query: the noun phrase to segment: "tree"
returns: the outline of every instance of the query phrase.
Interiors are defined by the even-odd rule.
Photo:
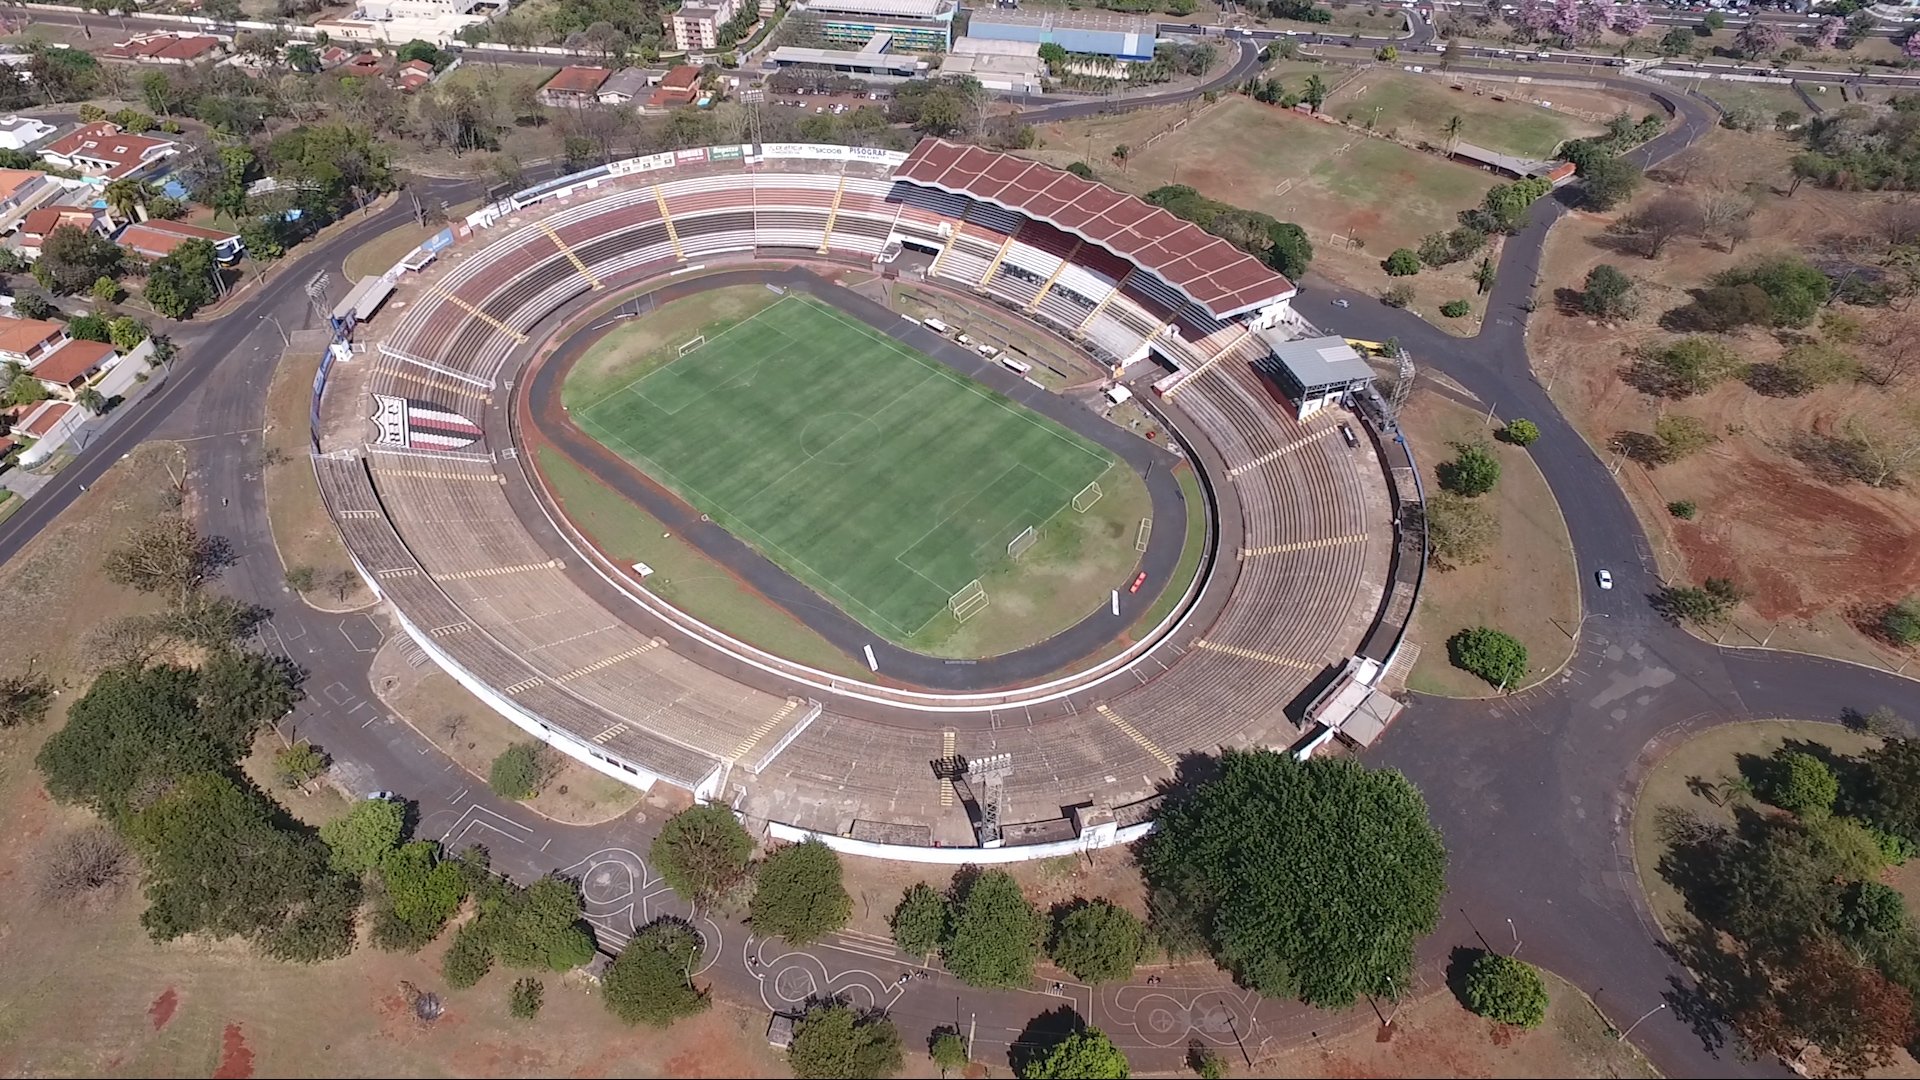
[[[1690,28],[1682,26],[1674,26],[1665,33],[1658,42],[1658,50],[1663,56],[1670,57],[1680,56],[1690,52],[1693,47],[1695,35]]]
[[[181,778],[196,773],[218,773],[244,755],[247,746],[203,724],[197,703],[198,677],[191,669],[167,665],[114,667],[102,672],[69,710],[67,723],[44,744],[36,760],[50,795],[62,801],[86,805],[111,818],[121,817],[161,794]]]
[[[1302,100],[1309,105],[1310,111],[1317,114],[1327,98],[1329,91],[1325,81],[1317,74],[1312,74],[1307,78],[1302,95]]]
[[[400,844],[405,827],[405,807],[395,799],[361,799],[344,815],[324,823],[319,829],[319,837],[329,848],[329,864],[335,871],[356,875],[364,874],[379,865],[384,856]]]
[[[1099,1028],[1089,1028],[1071,1034],[1040,1053],[1017,1073],[1022,1080],[1126,1080],[1130,1075],[1130,1065],[1125,1056]]]
[[[861,1014],[845,1004],[814,1005],[796,1024],[793,1039],[788,1049],[788,1063],[796,1077],[823,1080],[853,1080],[891,1076],[900,1070],[903,1060],[900,1037],[894,1024],[882,1014]]]
[[[1367,769],[1352,759],[1313,759],[1302,763],[1281,752],[1228,750],[1222,757],[1216,777],[1170,799],[1159,814],[1159,831],[1147,840],[1140,863],[1150,885],[1204,928],[1211,952],[1243,984],[1269,997],[1296,997],[1318,1007],[1345,1007],[1362,994],[1387,994],[1408,982],[1414,941],[1435,927],[1446,854],[1418,792],[1396,771]],[[1349,919],[1326,919],[1328,909],[1349,912]]]
[[[606,970],[600,988],[607,1008],[614,1016],[628,1024],[645,1023],[662,1029],[678,1019],[702,1012],[711,1005],[706,995],[692,987],[689,973],[698,963],[703,951],[700,937],[689,925],[671,920],[658,920],[639,932]]]
[[[1381,264],[1384,271],[1390,276],[1409,276],[1419,273],[1422,264],[1416,252],[1405,248],[1400,248],[1392,252]]]
[[[102,276],[96,280],[89,291],[92,298],[99,304],[112,304],[118,302],[124,295],[123,291],[115,280],[110,277]]]
[[[43,721],[54,697],[54,686],[44,674],[29,673],[0,677],[0,731]]]
[[[1623,238],[1630,248],[1649,259],[1657,258],[1668,242],[1680,235],[1698,231],[1702,220],[1702,213],[1697,203],[1683,195],[1669,194],[1661,196],[1639,209],[1615,222],[1610,231]]]
[[[1471,498],[1488,493],[1496,486],[1500,477],[1500,464],[1489,447],[1479,442],[1455,443],[1456,456],[1453,460],[1442,464],[1437,470],[1442,487],[1452,493]]]
[[[108,239],[70,225],[60,225],[44,238],[40,256],[33,264],[33,276],[42,286],[58,294],[71,294],[89,291],[101,277],[116,279],[121,275],[124,255],[120,248]]]
[[[1461,213],[1462,223],[1486,232],[1515,233],[1526,223],[1532,204],[1551,190],[1551,183],[1540,179],[1526,179],[1493,187],[1485,194],[1481,208]]]
[[[1446,149],[1447,153],[1450,157],[1458,147],[1464,126],[1464,122],[1461,116],[1456,114],[1451,116],[1444,126],[1443,130],[1446,138]]]
[[[1497,272],[1490,256],[1482,259],[1476,268],[1474,278],[1477,294],[1484,295],[1490,292],[1497,277]]]
[[[683,898],[696,905],[708,902],[744,875],[754,844],[730,809],[719,803],[706,803],[681,812],[668,820],[650,847],[649,860],[672,889]]]
[[[306,741],[300,741],[277,752],[274,758],[274,772],[282,785],[289,788],[297,788],[303,786],[324,773],[328,767],[327,756]]]
[[[926,882],[918,882],[904,892],[902,900],[889,918],[894,943],[903,953],[924,957],[938,949],[947,940],[951,918],[950,906],[947,898],[934,890]]]
[[[1888,607],[1881,615],[1878,625],[1883,635],[1897,644],[1910,647],[1920,643],[1920,596],[1909,595]],[[0,726],[4,726],[4,716],[0,714]]]
[[[1499,535],[1498,519],[1490,508],[1480,502],[1444,490],[1431,493],[1423,504],[1420,516],[1429,543],[1438,561],[1447,567],[1466,566],[1480,561]]]
[[[74,317],[68,321],[67,330],[69,336],[81,340],[105,343],[110,341],[111,337],[108,320],[98,315],[89,314]]]
[[[430,841],[412,841],[386,852],[379,865],[378,884],[374,922],[374,940],[380,947],[398,951],[414,951],[432,940],[455,914],[471,890],[479,872],[457,860],[442,859],[439,845]],[[486,967],[491,965],[492,950],[485,950]]]
[[[1833,770],[1822,760],[1802,751],[1781,750],[1774,753],[1768,764],[1760,794],[1768,801],[1804,819],[1829,816],[1839,793],[1839,782]]]
[[[200,308],[212,303],[217,297],[216,276],[219,272],[213,245],[206,240],[194,239],[182,244],[171,253],[154,262],[148,269],[144,293],[149,304],[164,317],[176,319],[187,318]]]
[[[1129,979],[1144,947],[1144,925],[1132,913],[1105,900],[1077,902],[1056,916],[1049,944],[1049,954],[1055,963],[1078,979],[1090,983],[1117,982]]]
[[[1715,285],[1723,288],[1754,285],[1770,300],[1771,326],[1803,327],[1812,323],[1828,300],[1832,291],[1832,282],[1825,273],[1796,256],[1780,256],[1761,260],[1743,267],[1721,273],[1713,279]]]
[[[151,335],[146,325],[129,316],[121,316],[108,321],[109,342],[120,352],[128,352],[137,347]]]
[[[1814,1046],[1836,1073],[1859,1076],[1892,1063],[1894,1051],[1912,1039],[1914,1028],[1911,993],[1855,959],[1844,947],[1830,940],[1818,939],[1808,942],[1791,963],[1780,965],[1778,986],[1767,997],[1735,1014],[1733,1023],[1754,1051],[1798,1062]]]
[[[490,765],[489,785],[493,792],[505,798],[524,800],[535,798],[558,771],[560,763],[557,753],[541,741],[529,741],[513,744],[501,752]]]
[[[1097,179],[1093,168],[1083,161],[1075,161],[1065,166],[1065,171],[1082,179],[1091,181]]]
[[[1501,1023],[1524,1028],[1535,1028],[1544,1021],[1549,1001],[1545,982],[1535,967],[1512,957],[1491,952],[1482,952],[1468,969],[1464,987],[1464,1004],[1473,1012]]]
[[[1390,287],[1381,294],[1382,303],[1389,307],[1396,308],[1406,308],[1414,298],[1414,291],[1411,285],[1404,283],[1399,283]]]
[[[1439,309],[1441,315],[1448,318],[1461,318],[1471,313],[1471,306],[1469,301],[1462,299],[1456,299],[1442,304]]]
[[[945,1029],[935,1032],[929,1043],[929,1056],[941,1072],[943,1078],[950,1073],[963,1070],[969,1064],[969,1055],[966,1043],[957,1030]]]
[[[1710,11],[1702,19],[1698,28],[1706,32],[1698,35],[1703,37],[1708,36],[1724,28],[1726,24],[1724,15],[1716,11]]]
[[[1658,461],[1663,464],[1677,461],[1717,442],[1717,437],[1701,418],[1679,414],[1669,414],[1656,419],[1654,434],[1659,452]]]
[[[534,977],[522,977],[512,985],[509,995],[509,1013],[517,1018],[530,1020],[536,1017],[543,1003],[544,989],[542,982]]]
[[[1267,238],[1271,246],[1266,251],[1266,261],[1276,270],[1288,277],[1297,280],[1306,273],[1313,257],[1313,248],[1305,230],[1294,222],[1277,222],[1268,228]]]
[[[1450,660],[1453,665],[1480,677],[1489,684],[1504,690],[1514,688],[1525,679],[1528,669],[1528,657],[1526,647],[1511,635],[1484,626],[1461,630],[1449,638],[1447,644]]]
[[[64,834],[40,858],[41,874],[35,896],[42,905],[66,910],[97,911],[117,900],[123,889],[138,878],[138,866],[126,842],[109,827],[95,823]]]
[[[1511,444],[1523,447],[1529,447],[1540,438],[1540,429],[1534,422],[1524,419],[1514,419],[1506,423],[1502,430],[1502,438]]]
[[[1672,516],[1683,520],[1691,521],[1697,516],[1698,510],[1697,504],[1691,500],[1675,500],[1668,503],[1666,508]]]
[[[1642,169],[1618,155],[1607,154],[1589,162],[1581,172],[1584,201],[1589,208],[1601,211],[1611,210],[1629,200],[1637,189],[1642,179]]]
[[[1027,984],[1046,929],[1044,917],[1023,895],[1017,882],[1005,870],[990,870],[956,879],[952,907],[951,930],[941,952],[944,964],[953,975],[969,985],[996,988],[1018,987]]]
[[[1773,23],[1751,17],[1734,38],[1734,48],[1749,59],[1759,59],[1778,51],[1783,43],[1782,35]]]
[[[1920,844],[1920,743],[1910,738],[1887,738],[1880,746],[1868,750],[1861,758],[1863,778],[1861,799],[1865,817],[1877,828]]]
[[[766,858],[755,875],[755,890],[750,905],[750,922],[756,934],[781,937],[795,945],[807,945],[844,926],[851,912],[851,899],[842,884],[842,867],[837,853],[815,838],[803,843],[781,847]]]
[[[1726,345],[1707,337],[1692,336],[1662,348],[1642,352],[1636,362],[1634,370],[1637,383],[1648,392],[1667,397],[1681,398],[1706,392],[1723,380],[1737,373],[1742,365],[1737,355]]]
[[[34,294],[28,293],[17,295],[14,299],[13,315],[25,319],[48,319],[58,314],[58,310],[50,301]]]

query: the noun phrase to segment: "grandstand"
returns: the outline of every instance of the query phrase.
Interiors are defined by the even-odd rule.
[[[638,158],[520,193],[469,217],[462,241],[398,283],[399,303],[359,332],[372,362],[332,376],[325,415],[350,419],[317,432],[320,488],[358,566],[426,650],[501,713],[592,766],[642,786],[660,782],[731,800],[760,816],[839,834],[855,819],[923,822],[953,812],[926,764],[935,757],[1012,752],[1019,763],[1007,785],[1010,819],[1049,817],[1078,800],[1114,807],[1150,797],[1183,751],[1293,742],[1296,708],[1313,680],[1351,655],[1373,621],[1392,570],[1392,515],[1372,453],[1347,451],[1328,420],[1294,420],[1256,370],[1267,350],[1255,330],[1291,323],[1292,283],[1185,222],[1096,184],[1007,156],[928,139],[911,155],[820,146],[721,147]],[[1012,309],[1113,363],[1162,362],[1177,376],[1162,408],[1208,482],[1214,567],[1150,636],[1047,682],[949,693],[830,675],[726,638],[636,586],[632,573],[593,550],[551,504],[507,417],[488,404],[539,362],[540,327],[633,286],[719,265],[816,261],[867,267],[892,244],[928,252],[927,282]],[[369,436],[367,400],[382,403]]]

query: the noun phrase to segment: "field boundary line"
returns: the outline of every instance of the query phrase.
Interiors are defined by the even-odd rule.
[[[766,307],[759,310],[714,335],[708,335],[708,343],[690,355],[694,355],[712,345],[714,340],[754,321],[790,299],[792,295],[786,295]],[[590,404],[583,406],[581,411],[590,411],[619,394],[629,390],[634,386],[671,365],[669,362],[636,378],[604,395]],[[661,307],[655,306],[640,317],[657,313]],[[685,356],[675,356],[675,360],[685,359]],[[624,328],[615,326],[614,331]]]

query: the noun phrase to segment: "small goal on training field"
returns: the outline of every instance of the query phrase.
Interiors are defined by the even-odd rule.
[[[1073,497],[1072,505],[1075,512],[1084,513],[1094,505],[1103,496],[1103,491],[1097,482],[1091,482]]]
[[[988,596],[979,579],[976,579],[951,596],[949,604],[950,608],[958,621],[963,623],[988,606]]]
[[[705,335],[701,335],[679,346],[678,354],[681,358],[702,347],[706,344],[707,339]]]
[[[1028,551],[1037,541],[1037,532],[1034,526],[1029,525],[1011,540],[1006,548],[1009,559],[1018,559]]]

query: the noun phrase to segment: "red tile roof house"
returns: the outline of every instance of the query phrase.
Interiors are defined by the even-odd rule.
[[[49,356],[68,340],[64,326],[55,322],[0,316],[0,362],[11,362],[30,369]]]
[[[231,262],[244,252],[242,240],[237,234],[176,221],[150,220],[127,225],[114,239],[120,247],[150,260],[163,258],[191,239],[203,239],[212,243],[217,257],[224,262]]]
[[[644,105],[645,110],[667,109],[676,106],[692,104],[698,93],[701,70],[690,65],[681,65],[670,70]]]
[[[59,166],[76,170],[87,176],[109,181],[137,175],[150,170],[165,158],[178,152],[178,144],[174,141],[123,132],[115,125],[105,121],[83,126],[42,148],[39,155],[45,160]]]
[[[34,445],[21,452],[18,463],[29,468],[53,455],[87,419],[86,411],[67,401],[48,401],[42,403],[27,415],[24,423],[14,433],[38,440]]]
[[[63,399],[73,399],[89,380],[118,356],[111,344],[84,340],[70,339],[28,369],[28,373],[53,395]]]
[[[101,51],[100,56],[105,59],[158,64],[185,65],[220,58],[226,51],[226,42],[219,38],[206,35],[161,33],[140,35]]]
[[[322,71],[331,70],[347,63],[354,55],[351,51],[338,45],[329,45],[318,51],[317,58]]]
[[[354,56],[340,67],[341,74],[362,77],[374,76],[381,73],[385,66],[384,58],[377,51],[367,50]]]
[[[591,66],[569,66],[562,69],[540,89],[540,97],[546,104],[554,106],[582,106],[595,102],[598,89],[611,73],[607,68]]]
[[[61,225],[69,225],[87,231],[105,233],[105,225],[101,213],[88,207],[50,206],[29,211],[21,220],[18,230],[13,234],[11,245],[21,256],[30,259],[38,259],[44,239]]]
[[[393,80],[397,88],[404,93],[411,93],[431,83],[435,77],[434,67],[425,61],[416,59],[400,65],[393,73]]]

